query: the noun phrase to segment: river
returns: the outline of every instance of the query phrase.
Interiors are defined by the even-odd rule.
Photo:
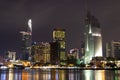
[[[10,69],[8,70],[0,70],[0,80],[120,80],[120,70],[75,70],[77,69],[73,70],[61,70],[55,69],[45,70],[37,69],[21,70]]]

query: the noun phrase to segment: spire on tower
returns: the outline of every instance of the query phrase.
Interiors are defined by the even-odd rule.
[[[28,26],[30,31],[32,32],[32,19],[29,19],[28,22]]]

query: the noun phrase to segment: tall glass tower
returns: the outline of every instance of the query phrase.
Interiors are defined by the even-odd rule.
[[[58,49],[59,53],[59,59],[61,60],[65,60],[66,59],[65,55],[66,57],[66,36],[65,29],[57,29],[59,28],[53,30],[53,40],[54,42],[58,42],[59,46],[59,51]]]
[[[30,18],[28,21],[28,26],[26,31],[20,31],[20,32],[22,35],[22,50],[21,59],[24,60],[30,60],[31,55],[31,51],[32,37],[32,20]]]
[[[85,20],[85,31],[84,36],[85,34],[85,59],[84,57],[85,64],[89,63],[92,58],[93,57],[97,57],[102,56],[102,41],[101,30],[100,25],[98,21],[95,17],[90,14],[90,11],[89,13],[88,11],[87,16]]]

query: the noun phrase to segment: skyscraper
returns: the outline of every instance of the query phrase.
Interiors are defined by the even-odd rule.
[[[85,34],[84,32],[85,38],[85,56],[84,60],[86,64],[89,63],[92,58],[92,57],[101,56],[102,56],[102,41],[101,30],[100,25],[98,21],[95,17],[90,14],[90,11],[89,13],[88,11],[87,16],[85,20]]]
[[[59,28],[53,30],[53,42],[58,42],[59,46],[59,51],[58,49],[59,53],[59,59],[62,60],[66,60],[66,56],[65,58],[66,54],[66,36],[65,29],[57,29]]]
[[[59,64],[60,60],[60,49],[59,51],[60,47],[58,42],[51,42],[50,45],[50,62],[53,64]]]
[[[30,60],[31,56],[31,51],[32,37],[32,20],[30,18],[28,21],[28,26],[26,31],[20,31],[20,32],[22,35],[22,50],[21,59],[24,60]]]
[[[120,60],[120,41],[112,41],[114,40],[110,41],[112,42],[106,43],[106,57],[112,57]]]
[[[79,49],[75,48],[70,50],[70,54],[68,54],[72,56],[76,59],[79,59],[80,55],[79,53]]]
[[[32,46],[32,53],[34,61],[35,62],[46,63],[50,62],[50,44],[47,42],[43,43],[45,42],[42,42],[38,44]]]

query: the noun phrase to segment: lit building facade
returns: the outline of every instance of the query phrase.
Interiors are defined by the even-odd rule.
[[[59,59],[62,60],[66,60],[66,36],[65,29],[54,29],[53,32],[53,42],[58,42],[59,46],[59,51],[58,49],[59,53],[56,54],[59,54]]]
[[[32,51],[32,55],[34,60],[34,62],[49,63],[50,61],[50,44],[48,42],[42,43],[44,42],[37,44],[32,46],[32,50],[30,51]]]
[[[112,42],[106,43],[106,57],[112,57],[120,60],[120,41],[112,41],[114,40],[110,41]]]
[[[80,55],[79,53],[79,49],[75,48],[70,50],[70,54],[67,56],[72,56],[76,59],[79,59]]]
[[[22,50],[21,59],[24,60],[30,60],[31,56],[31,52],[32,40],[32,23],[31,18],[28,22],[28,26],[26,31],[20,31],[20,32],[22,35]]]
[[[97,19],[88,12],[87,15],[86,19],[85,20],[85,31],[84,36],[85,34],[85,53],[84,60],[85,64],[89,63],[90,61],[91,59],[92,61],[92,57],[101,56],[102,56],[102,41],[101,30],[100,25]]]
[[[44,59],[44,63],[50,63],[50,43],[45,42],[47,43],[42,43],[43,47],[43,59],[44,57],[43,61]]]
[[[15,61],[16,59],[16,52],[11,51],[7,51],[5,54],[5,60],[8,61],[8,60]]]

